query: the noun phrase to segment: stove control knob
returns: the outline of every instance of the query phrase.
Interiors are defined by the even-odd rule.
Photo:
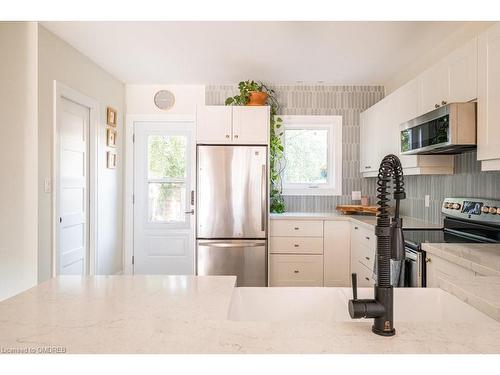
[[[461,208],[461,204],[457,203],[453,204],[452,208],[456,210],[457,210]]]
[[[450,207],[450,203],[449,202],[445,202],[443,206],[445,209],[451,208]]]
[[[489,212],[490,207],[488,206],[483,206],[482,208],[482,212],[488,214],[486,213],[490,213]]]
[[[495,207],[490,207],[489,209],[489,213],[492,214],[496,214],[497,212],[497,208]]]

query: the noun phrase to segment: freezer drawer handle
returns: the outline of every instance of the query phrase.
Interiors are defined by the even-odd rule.
[[[250,242],[233,243],[227,242],[212,242],[210,243],[199,243],[199,246],[208,247],[221,247],[226,248],[245,247],[262,247],[266,245],[264,243]]]

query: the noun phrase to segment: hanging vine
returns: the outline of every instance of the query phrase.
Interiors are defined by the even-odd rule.
[[[239,94],[232,97],[228,97],[225,102],[226,105],[245,105],[249,102],[251,92],[264,92],[268,95],[266,104],[270,106],[270,197],[270,211],[273,213],[283,213],[286,209],[282,193],[282,188],[281,175],[284,169],[285,165],[282,141],[282,119],[278,117],[279,105],[275,91],[261,82],[248,81],[243,81],[238,84]]]

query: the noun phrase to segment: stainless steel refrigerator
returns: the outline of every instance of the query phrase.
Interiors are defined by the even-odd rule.
[[[267,243],[268,181],[267,146],[233,145],[197,145],[197,237],[196,266],[198,275],[237,275],[237,286],[267,286]]]

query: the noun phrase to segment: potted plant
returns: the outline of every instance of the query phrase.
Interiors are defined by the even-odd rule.
[[[246,80],[248,81],[243,81],[238,84],[238,88],[241,94],[231,97],[227,98],[225,104],[228,105],[240,105],[257,106],[261,106],[266,105],[270,94],[275,92],[260,82],[258,83],[254,81]]]
[[[248,81],[243,81],[238,84],[239,94],[232,97],[226,98],[225,105],[270,105],[270,183],[271,187],[270,196],[270,211],[274,213],[283,213],[285,210],[285,203],[282,195],[281,176],[284,167],[283,158],[283,147],[281,137],[283,133],[280,129],[282,125],[282,119],[277,116],[279,105],[275,91],[261,82]]]

